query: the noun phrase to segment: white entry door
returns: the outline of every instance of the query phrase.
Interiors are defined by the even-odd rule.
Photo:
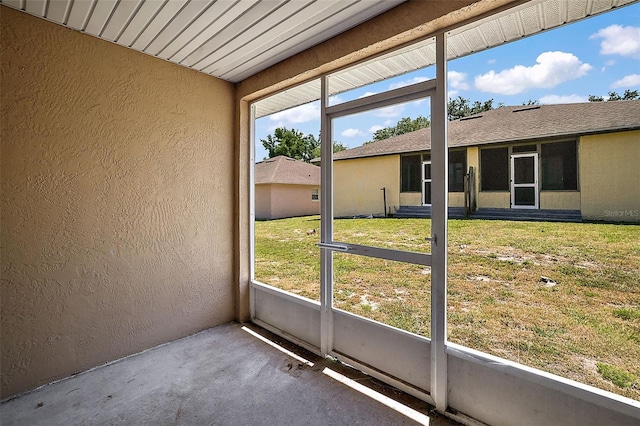
[[[432,182],[431,171],[431,161],[424,161],[422,164],[422,206],[431,206],[431,186]]]
[[[539,209],[538,172],[538,153],[527,153],[525,154],[515,154],[511,156],[511,207],[522,209]]]

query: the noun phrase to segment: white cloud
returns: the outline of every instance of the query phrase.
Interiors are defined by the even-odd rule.
[[[267,131],[272,132],[276,129],[279,128],[285,127],[285,123],[283,121],[279,121],[274,124],[270,125],[266,127]]]
[[[488,65],[489,64],[493,64],[496,63],[496,59],[491,59],[487,60]]]
[[[366,135],[365,133],[358,129],[353,128],[349,128],[341,132],[341,134],[344,137],[352,138],[353,137],[362,136]]]
[[[602,38],[600,45],[600,54],[607,55],[612,55],[617,54],[623,56],[635,58],[640,58],[640,27],[628,26],[624,27],[619,25],[611,25],[593,34],[588,38],[593,39]]]
[[[497,73],[492,70],[487,73],[475,77],[475,87],[480,91],[508,95],[512,95],[524,92],[531,88],[552,88],[566,81],[576,79],[585,75],[592,69],[591,65],[582,62],[574,54],[558,51],[541,53],[537,58],[535,65],[529,66],[517,65],[512,68],[503,70]]]
[[[320,119],[320,107],[319,102],[316,101],[273,114],[270,116],[270,120],[289,124],[301,123]]]
[[[467,74],[462,72],[453,71],[449,71],[447,74],[449,86],[454,89],[462,90],[466,90],[470,89],[470,87],[466,80],[467,78]]]
[[[606,66],[612,66],[616,63],[615,60],[609,59],[611,60],[607,60],[605,63]]]
[[[380,125],[372,125],[368,130],[369,133],[374,133],[379,130],[383,129],[384,127]]]
[[[358,99],[362,98],[377,94],[379,92],[374,92],[368,91],[366,92],[357,98],[360,98]]]
[[[542,96],[539,100],[539,104],[557,104],[578,103],[583,103],[588,101],[588,97],[575,94],[569,95],[550,95]]]
[[[613,82],[610,87],[613,88],[627,88],[636,86],[640,85],[640,74],[632,74],[626,76],[619,80]]]
[[[459,95],[459,91],[457,90],[449,90],[448,92],[448,96],[450,99],[455,98]]]
[[[397,117],[401,115],[405,108],[405,104],[400,104],[378,109],[373,112],[373,115],[380,117]]]
[[[387,119],[389,120],[385,120],[384,123],[385,126],[390,126],[394,124],[393,120]]]
[[[400,81],[400,82],[390,84],[389,86],[389,90],[397,89],[398,88],[403,87],[422,82],[426,81],[429,79],[427,77],[417,76],[418,77],[413,77],[412,79]]]

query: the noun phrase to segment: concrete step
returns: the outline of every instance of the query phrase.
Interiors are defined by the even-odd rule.
[[[581,222],[582,218],[579,210],[525,209],[510,209],[482,208],[472,213],[470,218],[490,220],[508,220],[531,221],[574,222]],[[399,218],[431,218],[431,207],[427,206],[402,206],[393,216]],[[448,215],[449,219],[456,219],[465,218],[464,209],[460,207],[450,207]]]

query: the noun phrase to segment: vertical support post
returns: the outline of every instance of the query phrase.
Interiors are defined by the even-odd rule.
[[[320,193],[321,213],[320,239],[321,243],[333,243],[333,152],[331,120],[326,113],[326,109],[328,101],[328,76],[321,76],[321,97],[320,101],[321,119],[320,137],[321,147],[321,189]],[[320,291],[321,315],[321,352],[324,357],[333,349],[333,260],[333,251],[326,248],[320,248],[320,275],[321,287]]]
[[[251,284],[255,279],[255,179],[254,175],[255,171],[255,121],[256,105],[250,105],[249,129],[249,141],[250,145],[249,152],[249,252],[250,256],[249,263],[249,297],[250,319],[255,318],[255,293]]]
[[[431,395],[435,402],[437,411],[443,414],[446,410],[448,405],[447,367],[446,342],[447,337],[446,322],[447,268],[447,246],[448,242],[447,227],[448,195],[448,151],[447,128],[447,86],[446,41],[444,32],[436,35],[436,89],[431,103],[432,123],[431,129],[432,205],[432,241],[431,245],[432,261],[431,286]]]

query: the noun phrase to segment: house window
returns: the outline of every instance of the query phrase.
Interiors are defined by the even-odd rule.
[[[577,146],[576,141],[543,144],[541,147],[542,169],[542,190],[578,190],[577,180]]]
[[[407,156],[401,156],[401,192],[421,192],[421,155],[409,155]]]
[[[509,159],[508,148],[503,148],[481,149],[481,162],[480,166],[481,180],[481,189],[485,191],[509,191]]]
[[[311,194],[311,200],[314,201],[318,201],[319,199],[319,191],[316,187],[315,189],[312,189]]]
[[[464,192],[464,179],[466,168],[466,150],[455,150],[449,152],[448,169],[448,177],[449,183],[448,192]]]
[[[535,145],[519,145],[517,146],[513,146],[512,149],[512,153],[517,153],[536,152],[537,150],[537,146]]]

